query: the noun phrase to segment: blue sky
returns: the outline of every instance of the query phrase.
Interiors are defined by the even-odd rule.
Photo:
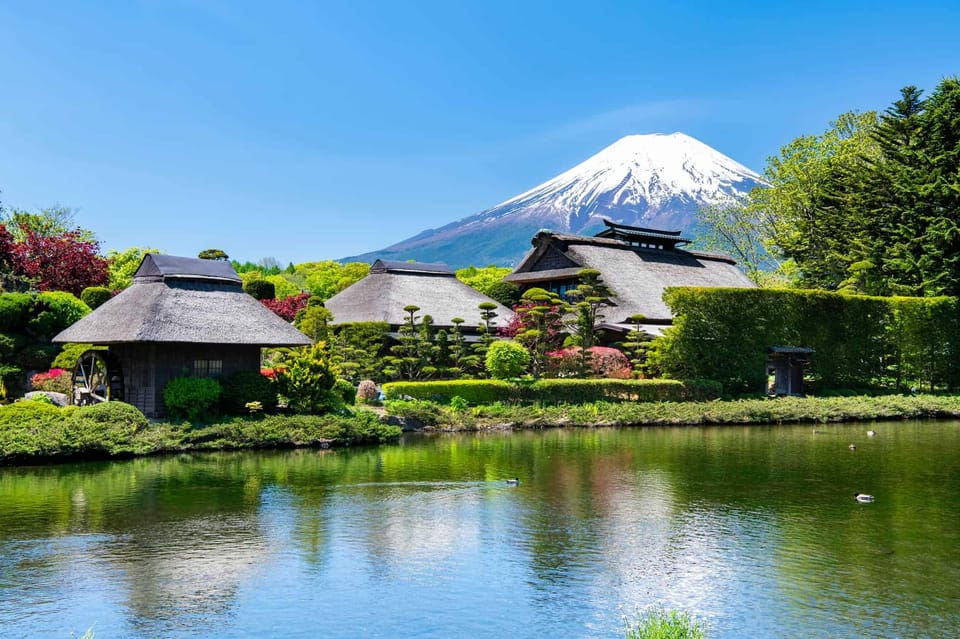
[[[492,206],[561,172],[627,134],[684,131],[759,172],[780,147],[799,135],[820,132],[844,110],[885,109],[909,83],[931,91],[940,79],[960,73],[960,2],[855,2],[756,3],[439,1],[258,2],[169,0],[54,2],[14,0],[0,3],[0,197],[6,206],[34,209],[57,204],[79,208],[77,223],[96,232],[104,249],[148,245],[172,254],[193,255],[205,248],[221,248],[242,261],[273,257],[298,263],[371,251]]]

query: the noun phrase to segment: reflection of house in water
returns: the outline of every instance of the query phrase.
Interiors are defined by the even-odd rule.
[[[633,328],[629,317],[643,315],[642,330],[653,337],[672,323],[672,315],[662,298],[665,287],[680,286],[725,287],[752,287],[756,286],[735,266],[736,262],[727,256],[683,250],[677,247],[691,242],[681,236],[679,231],[661,231],[617,224],[607,221],[607,228],[594,237],[570,235],[541,231],[532,240],[533,247],[514,271],[505,278],[524,289],[535,287],[543,288],[562,294],[578,285],[578,273],[584,269],[600,270],[603,281],[615,294],[612,307],[604,309],[605,321],[601,328],[621,336]]]

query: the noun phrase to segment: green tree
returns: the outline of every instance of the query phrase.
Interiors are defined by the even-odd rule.
[[[132,278],[142,261],[144,256],[149,253],[157,254],[161,252],[157,249],[146,247],[131,247],[122,251],[112,250],[107,251],[108,271],[108,280],[107,287],[113,290],[119,290],[127,288],[132,284]]]
[[[479,267],[472,266],[456,270],[456,275],[457,279],[471,287],[490,297],[494,297],[491,293],[492,288],[502,281],[504,277],[512,272],[510,268],[491,265],[484,267]]]
[[[517,378],[525,372],[530,363],[530,353],[522,345],[512,341],[495,341],[487,350],[485,362],[487,370],[493,378],[500,379]]]
[[[204,249],[198,254],[198,258],[202,259],[218,261],[229,261],[229,255],[221,249]]]

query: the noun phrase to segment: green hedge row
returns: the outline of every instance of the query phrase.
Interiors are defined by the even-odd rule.
[[[382,385],[388,400],[410,398],[449,404],[453,397],[460,397],[474,405],[492,404],[496,402],[557,404],[564,403],[585,403],[601,401],[636,401],[647,402],[670,401],[706,400],[718,398],[722,389],[719,383],[708,381],[681,382],[674,380],[570,379],[543,379],[532,382],[512,383],[500,380],[480,380],[405,382],[393,382]]]
[[[778,289],[731,289],[686,287],[666,289],[664,299],[675,316],[673,328],[653,343],[649,362],[668,376],[680,378],[706,378],[720,381],[727,392],[761,392],[766,388],[768,346],[800,346],[815,349],[807,373],[819,388],[872,388],[898,391],[915,387],[927,390],[960,388],[960,306],[956,297],[918,298],[853,296],[827,292]]]

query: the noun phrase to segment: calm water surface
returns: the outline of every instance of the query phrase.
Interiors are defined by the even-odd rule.
[[[363,450],[211,454],[61,466],[0,469],[0,637],[72,637],[92,628],[97,637],[622,637],[625,622],[654,604],[688,611],[709,623],[709,637],[960,637],[960,423],[904,423],[874,424],[878,437],[866,437],[867,425],[786,427],[567,430],[408,438],[399,445]],[[858,490],[876,495],[873,505],[854,502]],[[521,477],[520,487],[506,486],[504,477]]]

